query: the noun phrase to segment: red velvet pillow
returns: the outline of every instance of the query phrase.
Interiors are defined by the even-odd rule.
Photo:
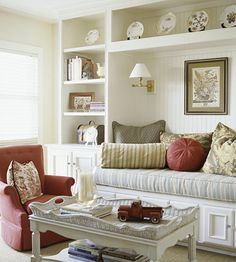
[[[204,150],[203,148],[199,142],[193,139],[189,138],[182,138],[175,141],[175,142],[170,145],[167,151],[167,161],[169,168],[178,171],[195,171],[200,170],[204,163],[205,157]]]

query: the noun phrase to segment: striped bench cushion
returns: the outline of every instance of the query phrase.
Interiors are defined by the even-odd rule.
[[[166,160],[166,152],[165,145],[160,143],[138,144],[130,144],[108,143],[103,143],[101,148],[102,152],[101,161],[101,167],[106,168],[164,168]]]
[[[234,177],[220,175],[201,173],[203,172],[182,172],[165,169],[107,169],[98,167],[95,171],[95,181],[97,185],[103,185],[120,188],[157,193],[161,193],[174,195],[195,197],[214,200],[227,201],[236,201],[236,178]]]

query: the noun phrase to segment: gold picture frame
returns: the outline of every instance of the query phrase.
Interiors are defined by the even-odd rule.
[[[194,115],[207,114],[205,115],[214,114],[228,114],[228,57],[222,57],[220,58],[205,59],[193,60],[189,60],[185,61],[184,65],[185,77],[185,115]]]
[[[90,108],[90,104],[92,100],[93,102],[95,98],[95,93],[93,92],[78,92],[76,93],[69,93],[69,109],[70,109],[77,112],[89,112]]]

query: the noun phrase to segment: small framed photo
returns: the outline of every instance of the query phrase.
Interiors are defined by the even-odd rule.
[[[69,96],[69,109],[80,112],[88,112],[90,109],[90,105],[91,101],[94,101],[95,97],[95,93],[93,92],[81,92],[79,93],[70,93]]]
[[[185,115],[192,114],[190,115],[197,114],[195,115],[206,114],[228,114],[228,89],[227,85],[228,63],[228,57],[223,57],[221,58],[204,59],[196,60],[191,60],[185,61],[184,67],[185,75]]]

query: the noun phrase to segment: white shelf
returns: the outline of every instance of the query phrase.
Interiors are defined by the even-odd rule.
[[[76,259],[69,257],[68,252],[68,248],[65,248],[56,255],[52,256],[46,256],[42,258],[43,262],[45,259],[45,261],[49,261],[66,262],[71,262],[82,261],[78,259]]]
[[[114,42],[111,43],[108,49],[109,52],[138,52],[143,51],[141,52],[156,51],[163,51],[183,49],[185,47],[198,48],[202,48],[204,43],[204,47],[211,46],[221,46],[222,44],[227,45],[232,45],[236,43],[236,27],[233,28],[224,28],[209,30],[198,32],[175,34],[172,35],[158,36],[146,38],[134,40],[129,40]]]
[[[64,116],[105,116],[105,111],[101,111],[103,112],[64,112]]]
[[[85,46],[81,47],[69,48],[64,49],[64,53],[94,53],[98,54],[96,53],[101,53],[105,51],[105,44],[101,44],[97,45]]]
[[[88,79],[84,80],[72,81],[64,81],[65,86],[66,85],[81,84],[101,84],[105,83],[105,78],[101,78],[99,79]]]

